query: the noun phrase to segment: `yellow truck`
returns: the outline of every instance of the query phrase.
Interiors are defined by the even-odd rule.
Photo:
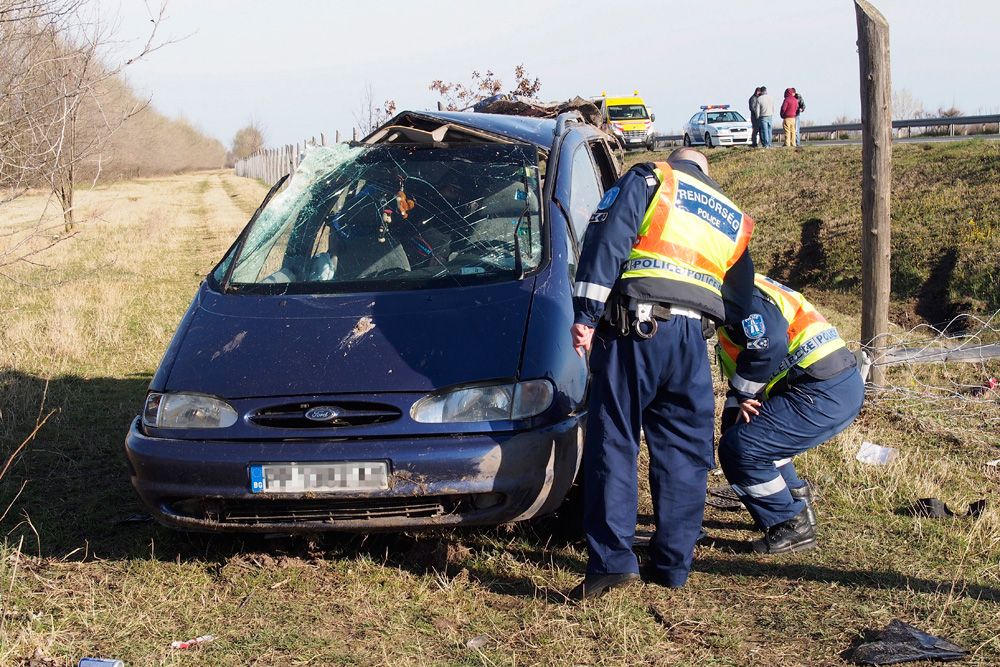
[[[608,97],[605,92],[599,97],[591,98],[601,113],[602,122],[601,127],[604,131],[614,136],[625,149],[640,149],[653,150],[655,114],[650,112],[643,100],[635,90],[632,97]]]

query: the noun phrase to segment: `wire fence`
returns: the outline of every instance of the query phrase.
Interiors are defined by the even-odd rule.
[[[1000,444],[1000,360],[1000,310],[990,315],[959,314],[942,327],[921,324],[907,331],[884,334],[877,342],[883,351],[880,356],[872,361],[872,365],[887,367],[885,386],[869,385],[869,399],[909,412],[952,417],[950,428],[957,430],[981,426],[989,430],[982,434]]]

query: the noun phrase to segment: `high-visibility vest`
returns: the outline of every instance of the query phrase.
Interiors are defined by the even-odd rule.
[[[835,328],[799,293],[763,275],[755,274],[755,285],[771,303],[780,309],[782,315],[789,324],[787,332],[788,353],[764,387],[764,397],[769,396],[771,389],[795,366],[806,368],[846,346]],[[722,371],[727,378],[732,378],[735,372],[737,358],[744,348],[731,340],[725,327],[718,329],[719,344],[717,349]]]
[[[662,286],[657,283],[652,289],[646,286],[643,290],[645,296],[669,301],[671,294],[670,286],[682,283],[704,289],[711,293],[710,300],[718,305],[711,314],[721,318],[721,287],[725,275],[746,249],[753,231],[753,220],[721,193],[699,180],[662,162],[656,162],[654,171],[660,183],[655,195],[644,215],[637,239],[623,267],[621,278],[625,293],[629,294],[628,285],[630,280],[653,278],[663,280]]]

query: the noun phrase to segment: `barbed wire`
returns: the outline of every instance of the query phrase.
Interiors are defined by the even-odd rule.
[[[961,418],[951,426],[964,429],[976,422],[990,426],[1000,425],[1000,309],[987,317],[964,313],[956,316],[943,326],[921,324],[906,331],[883,334],[877,338],[872,348],[880,350],[880,355],[871,362],[873,366],[885,368],[885,381],[883,385],[867,384],[869,399],[911,411]],[[853,347],[860,347],[860,343],[853,341]]]

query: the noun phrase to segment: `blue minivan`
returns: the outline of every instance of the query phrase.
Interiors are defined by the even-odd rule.
[[[132,482],[143,502],[161,523],[188,530],[285,532],[386,530],[427,526],[499,524],[550,514],[561,505],[579,470],[586,414],[587,367],[571,346],[571,292],[580,241],[592,211],[620,171],[606,135],[571,112],[552,119],[446,112],[402,112],[357,144],[312,148],[279,193],[280,181],[197,292],[151,382],[143,409],[125,438]]]

